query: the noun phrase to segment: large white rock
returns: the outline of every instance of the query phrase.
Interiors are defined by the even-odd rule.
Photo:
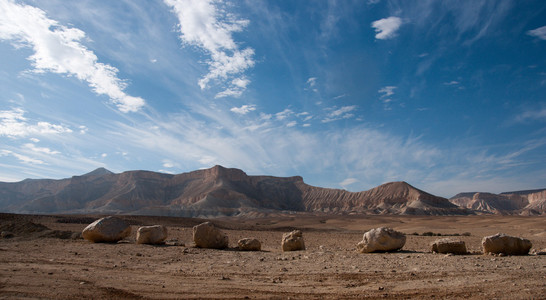
[[[201,224],[200,224],[193,227],[193,238],[196,246],[201,248],[205,248],[222,249],[227,248],[229,240],[227,235],[218,229],[210,222],[206,222]]]
[[[439,239],[432,243],[431,246],[431,251],[434,252],[446,254],[448,253],[457,254],[467,254],[467,251],[466,246],[464,241],[456,240],[448,238],[442,238],[444,239]]]
[[[164,242],[167,237],[167,227],[160,225],[155,225],[151,226],[145,226],[141,227],[137,230],[136,241],[137,244],[160,244],[164,243]]]
[[[532,244],[529,240],[517,237],[510,236],[502,233],[498,233],[491,236],[487,236],[482,239],[482,245],[484,254],[487,253],[511,255],[524,255],[528,254],[532,246]]]
[[[88,225],[82,232],[82,237],[85,239],[95,243],[100,242],[109,242],[113,243],[123,239],[128,236],[131,232],[131,228],[129,224],[123,220],[112,216],[99,219]]]
[[[238,241],[238,246],[239,250],[244,251],[261,251],[261,243],[259,240],[252,238],[244,238]]]
[[[283,234],[282,241],[282,250],[285,251],[294,251],[305,250],[305,246],[303,236],[301,231],[299,230],[294,230],[294,231],[287,233]]]
[[[370,230],[363,235],[363,240],[357,244],[357,248],[359,252],[363,253],[396,251],[402,248],[405,244],[406,240],[406,236],[402,233],[394,230],[390,228],[382,227]]]

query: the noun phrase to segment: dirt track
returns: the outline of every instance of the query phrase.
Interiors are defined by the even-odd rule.
[[[136,230],[137,225],[164,224],[168,226],[170,243],[164,246],[134,245],[134,233],[128,240],[115,244],[94,244],[81,239],[64,238],[41,237],[39,232],[24,233],[9,239],[0,239],[0,299],[45,298],[154,298],[158,299],[175,298],[299,299],[382,298],[456,298],[501,299],[528,298],[544,299],[546,294],[546,256],[495,256],[476,254],[457,256],[430,253],[429,244],[439,237],[408,235],[406,244],[402,252],[378,254],[360,254],[355,251],[356,243],[361,240],[363,232],[374,227],[388,226],[408,234],[430,231],[435,233],[450,234],[470,232],[470,236],[455,237],[465,241],[471,252],[481,251],[480,241],[483,236],[502,232],[531,239],[535,250],[546,248],[546,217],[510,217],[488,216],[454,217],[350,216],[340,217],[315,216],[295,216],[263,219],[232,219],[214,220],[230,237],[230,246],[234,247],[238,239],[244,237],[257,237],[262,243],[263,252],[240,252],[235,249],[219,250],[193,248],[190,227],[202,220],[149,217],[129,217]],[[26,221],[42,224],[54,230],[81,231],[92,217],[73,218],[1,215],[2,221],[21,224]],[[283,253],[280,249],[280,240],[283,232],[293,228],[303,229],[307,250]]]

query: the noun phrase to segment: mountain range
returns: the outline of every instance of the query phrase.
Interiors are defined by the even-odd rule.
[[[418,189],[405,182],[390,182],[366,191],[350,192],[345,190],[316,187],[306,184],[301,177],[250,176],[240,169],[215,166],[211,168],[173,175],[147,171],[129,171],[117,174],[101,168],[80,176],[57,180],[49,179],[28,179],[14,183],[0,182],[0,211],[18,213],[61,214],[75,214],[79,213],[152,215],[196,217],[233,216],[262,216],[281,213],[306,212],[313,213],[363,214],[453,215],[460,215],[481,213],[508,214],[543,214],[546,210],[546,190],[513,192],[497,195],[485,193],[461,193],[450,199],[438,197]]]

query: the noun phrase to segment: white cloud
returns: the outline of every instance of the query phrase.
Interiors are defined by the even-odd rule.
[[[392,38],[396,36],[396,33],[402,24],[402,19],[392,16],[387,18],[386,18],[375,21],[371,23],[371,27],[374,28],[376,33],[375,38],[383,40]]]
[[[344,187],[344,188],[357,182],[359,181],[355,178],[347,178],[343,180],[343,181],[339,183],[340,185],[340,186]]]
[[[317,84],[316,83],[317,78],[316,77],[312,77],[307,80],[307,84],[311,87],[313,87]]]
[[[283,120],[285,119],[294,113],[293,111],[289,109],[286,109],[281,112],[275,114],[276,119],[279,120]]]
[[[31,143],[28,143],[23,145],[23,148],[30,151],[38,153],[41,153],[49,155],[53,155],[60,154],[60,152],[58,151],[52,150],[48,148],[44,147],[38,147],[35,145]]]
[[[11,138],[22,137],[34,134],[41,135],[71,133],[72,131],[70,128],[63,125],[47,123],[49,122],[40,121],[34,124],[28,122],[27,118],[24,117],[25,111],[19,107],[14,109],[5,111],[0,111],[0,136],[6,136]]]
[[[354,114],[350,113],[348,113],[356,109],[357,108],[356,104],[351,106],[344,106],[338,109],[333,108],[329,108],[329,110],[333,110],[331,112],[327,114],[326,118],[325,118],[320,122],[325,123],[326,123],[342,119],[348,119],[354,117]]]
[[[341,94],[343,95],[339,95],[333,98],[333,100],[337,100],[343,98],[347,96],[347,94]]]
[[[394,90],[398,87],[394,86],[386,86],[378,90],[378,93],[382,94],[381,97],[382,98],[390,97],[390,96],[394,95]]]
[[[238,96],[246,89],[249,81],[239,76],[249,68],[254,66],[254,50],[250,48],[240,49],[233,39],[232,33],[241,31],[249,24],[248,20],[237,19],[233,16],[220,8],[221,1],[201,0],[164,0],[164,2],[172,8],[179,21],[180,38],[185,44],[199,47],[207,52],[211,59],[207,62],[209,66],[209,73],[199,80],[200,89],[206,89],[211,81],[225,81],[234,77],[227,89],[217,95],[217,97]]]
[[[287,122],[286,127],[293,127],[297,125],[297,122],[296,121],[292,121],[288,123]]]
[[[163,162],[162,166],[166,168],[171,168],[175,167],[175,163],[172,161],[168,159],[164,159]]]
[[[546,120],[546,108],[541,108],[543,109],[533,110],[529,110],[522,113],[516,116],[515,121],[518,122],[523,122],[537,120]]]
[[[30,138],[29,140],[35,143],[38,143],[40,140],[36,138]]]
[[[546,26],[541,26],[543,27],[535,28],[537,29],[527,31],[527,33],[528,35],[536,37],[542,40],[546,40]]]
[[[228,88],[223,91],[216,94],[214,98],[233,97],[237,98],[241,96],[244,91],[245,91],[247,86],[250,82],[248,79],[244,78],[237,78],[233,80],[232,81],[232,85]]]
[[[271,119],[272,117],[272,115],[270,114],[260,113],[260,120],[262,120],[266,121]]]
[[[94,92],[100,95],[107,95],[121,112],[134,112],[139,110],[146,104],[142,98],[128,95],[123,91],[127,84],[117,77],[117,69],[107,64],[99,63],[96,55],[79,42],[85,38],[85,33],[77,28],[68,28],[47,17],[44,11],[38,8],[27,5],[20,5],[8,0],[1,0],[0,5],[0,39],[7,40],[12,40],[15,47],[33,47],[34,54],[28,58],[32,62],[36,73],[49,72],[74,76],[80,80],[87,82]]]
[[[87,133],[89,129],[84,125],[82,125],[78,127],[80,129],[79,133],[80,131],[80,134],[85,134]]]
[[[102,153],[101,156],[101,158],[105,158],[109,155],[106,153]]]
[[[37,159],[24,155],[8,150],[0,150],[0,156],[12,156],[14,157],[20,161],[25,164],[40,165],[45,164],[45,162],[41,160]]]
[[[229,110],[231,111],[238,114],[244,115],[252,111],[254,111],[256,110],[256,106],[254,105],[243,105],[240,107],[234,107]]]
[[[223,91],[216,94],[215,97],[217,99],[227,97],[232,97],[237,98],[241,96],[243,92],[241,89],[233,88],[228,88]]]
[[[444,82],[444,85],[452,86],[453,85],[458,85],[461,83],[457,81],[452,80],[454,81],[446,82]]]

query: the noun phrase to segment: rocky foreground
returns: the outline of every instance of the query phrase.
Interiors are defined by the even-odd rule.
[[[534,254],[546,247],[546,219],[541,217],[465,216],[456,217],[380,216],[299,216],[257,219],[216,219],[212,222],[229,237],[228,248],[222,250],[199,248],[193,243],[193,227],[206,221],[195,219],[144,217],[129,216],[121,217],[132,226],[132,234],[117,243],[93,243],[74,236],[42,234],[27,223],[39,224],[54,232],[81,232],[97,216],[37,216],[1,215],[1,224],[23,224],[13,237],[0,239],[0,298],[14,299],[29,298],[73,298],[166,299],[173,298],[273,299],[408,298],[431,298],[518,299],[540,298],[546,294],[546,256]],[[356,245],[362,240],[364,232],[377,227],[389,227],[406,234],[406,242],[401,250],[389,253],[359,253]],[[529,239],[533,245],[529,255],[507,256],[481,254],[483,237],[500,232]],[[168,235],[165,245],[136,244],[138,227],[155,224],[168,227]],[[433,254],[430,247],[433,241],[446,237],[464,240],[469,255]],[[305,250],[282,252],[281,241],[284,233],[299,228],[305,239]],[[237,251],[237,240],[252,237],[261,240],[261,251]]]

